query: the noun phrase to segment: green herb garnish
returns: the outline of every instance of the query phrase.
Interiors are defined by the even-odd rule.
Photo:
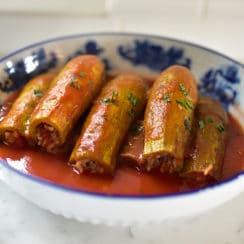
[[[225,131],[225,127],[223,125],[219,124],[220,125],[216,125],[216,129],[221,133]]]
[[[203,120],[199,120],[198,123],[200,129],[203,129],[205,126],[205,121]]]
[[[35,89],[33,91],[34,95],[38,97],[42,97],[43,96],[43,92],[39,90]]]
[[[72,82],[76,82],[77,80],[76,76],[73,76],[71,80]]]
[[[70,83],[70,86],[79,90],[81,89],[81,85],[77,82],[77,77],[75,76],[73,76]]]
[[[193,106],[189,100],[185,99],[179,99],[181,100],[176,100],[176,102],[186,109],[193,109]]]
[[[207,123],[213,123],[213,119],[210,117],[209,116],[206,120]]]
[[[105,98],[101,100],[103,104],[104,103],[108,103],[111,102],[111,98],[107,98],[109,97]]]
[[[116,105],[118,105],[118,101],[116,100],[118,96],[118,91],[113,91],[111,99],[111,102]]]
[[[179,83],[179,89],[185,97],[186,95],[187,97],[188,93],[185,87],[182,83]]]
[[[206,118],[203,119],[198,121],[199,128],[202,129],[208,124],[211,123],[213,123],[213,119],[210,117]]]
[[[170,95],[167,93],[163,95],[163,100],[167,102],[168,103],[170,103],[171,102]]]
[[[79,75],[81,77],[85,77],[86,75],[86,73],[84,72],[80,72]]]
[[[133,106],[136,106],[138,104],[139,100],[134,94],[130,93],[127,95],[127,97],[128,99]]]
[[[113,91],[112,96],[112,100],[116,99],[118,96],[118,91]]]
[[[191,125],[189,117],[188,119],[186,119],[184,120],[184,124],[185,128],[189,131],[191,131]]]
[[[71,87],[75,87],[75,82],[76,84],[77,80],[76,76],[73,76],[71,80],[70,85]]]
[[[103,104],[104,103],[108,103],[111,102],[115,104],[116,105],[118,105],[118,101],[116,101],[116,99],[118,96],[118,92],[117,91],[113,91],[111,98],[109,97],[105,98],[101,100]]]

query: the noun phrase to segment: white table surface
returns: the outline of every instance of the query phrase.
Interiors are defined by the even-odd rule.
[[[155,244],[159,243],[182,244],[244,244],[244,193],[222,206],[194,218],[182,219],[171,221],[167,221],[160,225],[153,225],[141,227],[136,226],[126,227],[108,227],[104,225],[93,225],[85,223],[81,223],[58,216],[54,215],[31,204],[13,192],[4,184],[0,182],[0,244],[44,244],[48,243],[57,244],[96,243],[103,244],[125,244],[136,243],[140,244],[149,243]]]
[[[244,194],[217,208],[201,215],[190,219],[182,219],[166,222],[161,225],[152,225],[144,227],[131,226],[126,228],[118,227],[109,227],[102,225],[95,226],[66,219],[60,216],[56,216],[31,204],[10,190],[7,186],[0,182],[0,244],[43,244],[50,243],[54,244],[99,243],[113,244],[118,243],[125,244],[136,243],[141,244],[145,243],[202,244],[244,244]],[[0,28],[1,32],[0,45],[0,57],[4,54],[31,43],[52,37],[74,33],[110,30],[121,31],[137,31],[172,36],[185,39],[205,45],[223,52],[244,62],[244,32],[238,32],[240,21],[230,20],[226,23],[219,21],[197,21],[181,20],[167,28],[168,22],[150,19],[146,23],[143,19],[118,19],[114,17],[109,18],[83,19],[76,17],[50,17],[16,16],[0,15]]]

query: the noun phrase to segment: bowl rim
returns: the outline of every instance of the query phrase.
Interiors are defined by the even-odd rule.
[[[206,187],[198,189],[187,191],[175,193],[145,195],[109,194],[82,190],[71,187],[58,184],[54,182],[34,175],[28,174],[16,169],[8,164],[6,160],[0,158],[0,165],[9,170],[29,180],[33,181],[42,185],[47,186],[59,190],[65,191],[69,193],[83,194],[92,197],[100,198],[104,199],[108,199],[133,200],[159,200],[176,198],[181,197],[185,197],[198,195],[201,193],[218,188],[223,187],[238,180],[240,177],[244,176],[244,172],[241,172],[229,178],[222,181]],[[152,38],[182,43],[188,46],[192,46],[220,56],[238,65],[244,69],[244,64],[240,63],[242,62],[237,61],[226,55],[207,47],[194,43],[175,38],[168,37],[161,35],[146,34],[142,33],[130,32],[90,32],[92,33],[87,33],[67,35],[48,39],[25,46],[10,53],[0,58],[0,64],[5,61],[14,56],[20,53],[39,46],[44,44],[53,43],[66,40],[79,38],[84,37],[109,36],[124,36]],[[0,168],[0,174],[2,169]]]
[[[12,52],[0,58],[0,63],[22,52],[35,47],[46,44],[56,42],[62,41],[70,39],[74,39],[83,37],[96,36],[120,36],[118,35],[125,36],[133,36],[144,37],[160,39],[171,41],[172,41],[185,44],[189,46],[193,46],[197,48],[199,48],[208,52],[210,52],[220,56],[234,63],[239,65],[243,68],[244,68],[244,64],[220,52],[202,45],[198,44],[192,42],[166,36],[160,35],[142,33],[130,32],[85,32],[87,33],[74,34],[50,38],[28,45],[27,45]]]

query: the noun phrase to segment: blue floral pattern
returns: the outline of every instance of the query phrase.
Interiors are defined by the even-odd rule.
[[[236,102],[237,95],[237,91],[234,87],[235,84],[239,84],[240,83],[240,79],[238,75],[238,69],[236,66],[230,65],[228,66],[223,66],[217,69],[211,69],[206,72],[201,79],[201,82],[199,86],[199,90],[203,95],[207,95],[212,97],[218,100],[224,105],[227,110],[230,104],[235,104]]]
[[[120,57],[125,60],[131,62],[133,66],[139,65],[143,65],[154,71],[160,71],[171,65],[176,64],[182,65],[191,68],[191,59],[185,56],[184,49],[173,46],[166,48],[160,45],[158,45],[148,40],[141,40],[135,39],[131,44],[119,45],[115,49]],[[3,70],[6,74],[5,78],[0,79],[0,90],[6,92],[14,91],[19,89],[28,81],[37,75],[44,73],[57,66],[59,60],[55,52],[49,52],[43,48],[40,48],[29,55],[16,61],[11,60],[7,61]],[[199,90],[201,94],[210,96],[218,100],[228,109],[230,104],[235,104],[237,100],[237,85],[240,84],[240,77],[238,73],[238,66],[234,65],[227,65],[219,67],[208,69],[200,79]],[[67,57],[64,61],[68,61],[76,56],[86,54],[91,54],[99,56],[106,66],[107,71],[108,71],[115,66],[111,67],[111,61],[105,55],[106,51],[104,47],[100,46],[95,40],[88,40],[72,54]]]
[[[118,52],[120,56],[124,59],[128,60],[135,65],[142,65],[146,66],[151,69],[157,71],[161,71],[171,65],[178,64],[190,68],[191,66],[191,59],[184,56],[184,51],[182,48],[178,48],[173,46],[167,49],[159,45],[153,43],[147,40],[135,40],[132,45],[120,45],[118,48]]]
[[[42,48],[34,52],[30,55],[26,57],[15,62],[11,61],[6,62],[6,66],[3,71],[7,74],[7,78],[3,80],[1,80],[0,85],[0,90],[7,92],[18,90],[20,88],[28,81],[34,77],[40,74],[45,73],[50,69],[55,67],[57,64],[58,60],[56,55],[53,51],[47,54],[45,50]]]
[[[111,69],[111,67],[110,63],[107,58],[106,58],[102,56],[105,50],[103,49],[105,48],[99,47],[99,46],[96,41],[92,40],[88,40],[84,45],[82,45],[80,49],[76,50],[76,52],[69,56],[68,55],[67,62],[73,58],[80,55],[86,54],[90,54],[94,55],[99,56],[105,65],[107,71]]]

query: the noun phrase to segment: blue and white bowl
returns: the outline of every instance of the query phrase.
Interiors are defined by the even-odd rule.
[[[61,66],[74,56],[87,53],[97,55],[105,62],[107,71],[114,74],[122,72],[135,72],[147,77],[152,77],[170,65],[177,64],[186,66],[192,71],[197,79],[200,92],[211,96],[219,100],[229,112],[239,119],[240,123],[244,126],[244,114],[242,114],[244,107],[244,65],[224,55],[200,46],[186,42],[158,36],[128,33],[92,33],[58,38],[31,45],[6,56],[0,59],[0,103],[4,100],[6,96],[20,88],[31,78],[39,74]],[[89,193],[61,186],[24,173],[13,168],[0,159],[0,178],[13,189],[27,199],[41,207],[57,214],[83,221],[88,221],[94,223],[104,223],[112,225],[118,224],[127,225],[136,223],[141,224],[152,222],[159,223],[166,219],[176,218],[186,216],[191,216],[215,207],[234,197],[244,190],[244,171],[231,178],[218,184],[199,190],[195,190],[191,192],[166,195],[137,197],[133,196],[118,196]]]

